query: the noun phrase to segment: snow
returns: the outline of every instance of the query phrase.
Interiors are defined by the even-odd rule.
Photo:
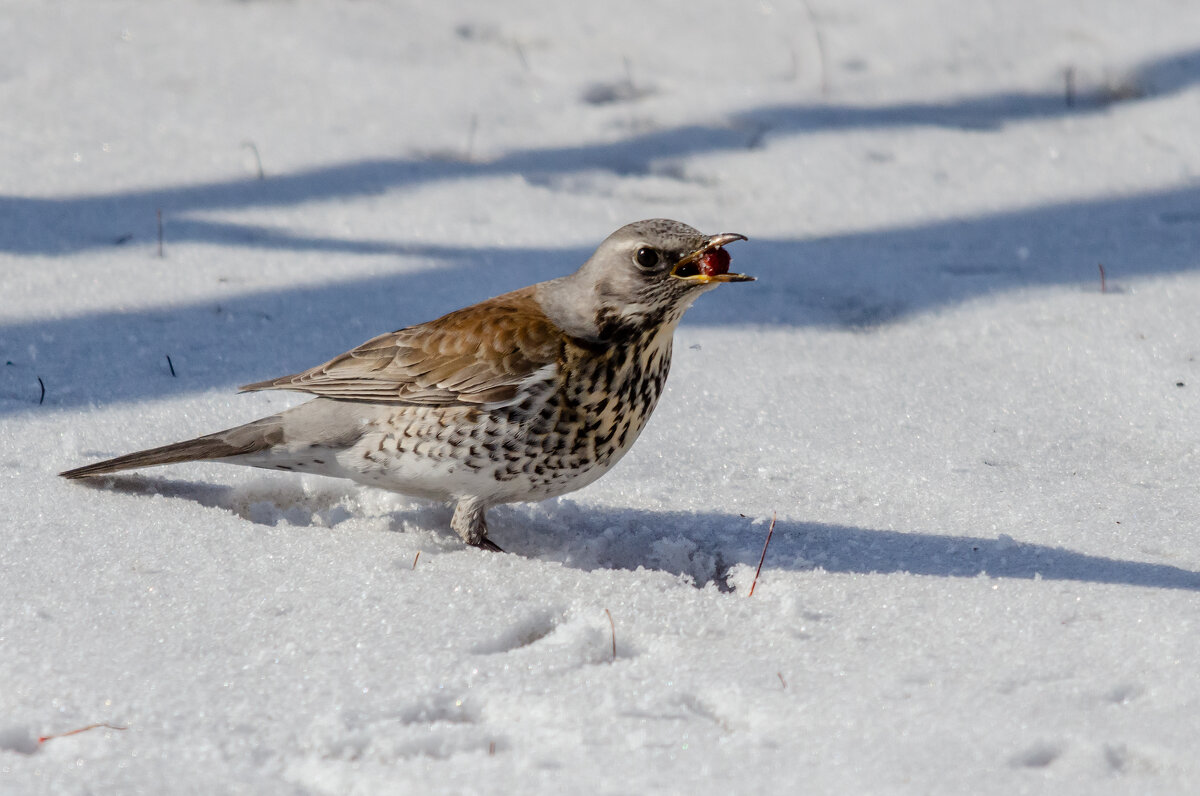
[[[827,2],[562,3],[178,2],[11,1],[0,28],[0,495],[0,793],[366,793],[463,792],[1188,793],[1200,776],[1200,447],[1200,86],[1200,6],[1180,0],[1075,3]],[[448,530],[448,508],[334,481],[200,463],[78,484],[55,477],[61,469],[249,421],[303,399],[283,394],[235,395],[236,385],[307,368],[372,336],[573,268],[620,223],[658,215],[751,237],[731,248],[735,268],[761,278],[702,297],[680,327],[669,388],[641,441],[609,476],[563,499],[493,509],[492,536],[509,554],[464,549]],[[753,596],[748,595],[772,515],[777,527]],[[164,257],[157,257],[157,210],[163,211]]]

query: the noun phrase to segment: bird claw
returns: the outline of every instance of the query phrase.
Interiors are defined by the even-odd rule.
[[[472,543],[470,546],[493,552],[503,553],[505,551],[497,545],[486,536],[481,538],[478,542]]]

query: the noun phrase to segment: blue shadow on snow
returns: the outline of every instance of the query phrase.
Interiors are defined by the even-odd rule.
[[[868,575],[901,573],[934,577],[1035,579],[1194,591],[1200,591],[1200,573],[1165,564],[1108,558],[1045,545],[998,539],[873,529],[779,520],[765,561],[764,574],[774,570],[805,571],[819,569],[827,572]],[[586,569],[656,569],[693,578],[698,588],[715,581],[723,589],[729,570],[736,564],[757,565],[766,528],[736,514],[667,512],[624,509],[565,510],[561,519],[552,503],[548,516],[529,519],[519,505],[502,508],[503,515],[493,517],[492,537],[512,553],[554,561]],[[139,475],[121,475],[81,482],[95,488],[137,495],[160,495],[246,515],[237,506],[259,499],[233,487]],[[678,556],[667,566],[656,562],[654,543],[681,537],[695,547],[687,563],[703,558],[713,562],[686,569],[678,568]],[[260,499],[290,504],[277,506],[283,511],[291,507],[287,487],[274,478]],[[445,512],[445,553],[463,549],[448,527],[449,511]],[[297,479],[291,478],[297,502],[308,497]],[[597,539],[605,539],[600,548],[583,551]],[[303,519],[290,512],[287,522],[303,524]],[[621,530],[614,536],[606,536],[605,529],[614,526]],[[576,558],[590,561],[585,567],[575,563]]]

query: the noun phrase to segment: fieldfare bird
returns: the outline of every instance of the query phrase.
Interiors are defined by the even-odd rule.
[[[683,314],[699,295],[723,283],[753,281],[753,277],[730,272],[726,244],[746,238],[734,233],[706,235],[678,221],[655,219],[628,224],[610,235],[575,273],[510,292],[424,323],[380,336],[307,372],[243,386],[242,391],[281,389],[313,393],[318,398],[276,415],[202,437],[129,454],[61,473],[66,479],[96,476],[134,468],[201,460],[335,476],[409,495],[456,503],[451,526],[468,545],[500,550],[487,536],[485,511],[495,504],[551,498],[584,487],[602,476],[628,451],[644,427],[661,394],[671,361],[673,332]]]

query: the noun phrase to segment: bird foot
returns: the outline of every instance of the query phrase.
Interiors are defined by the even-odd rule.
[[[478,542],[472,543],[470,546],[493,552],[503,553],[505,551],[497,545],[486,536],[481,538]]]

